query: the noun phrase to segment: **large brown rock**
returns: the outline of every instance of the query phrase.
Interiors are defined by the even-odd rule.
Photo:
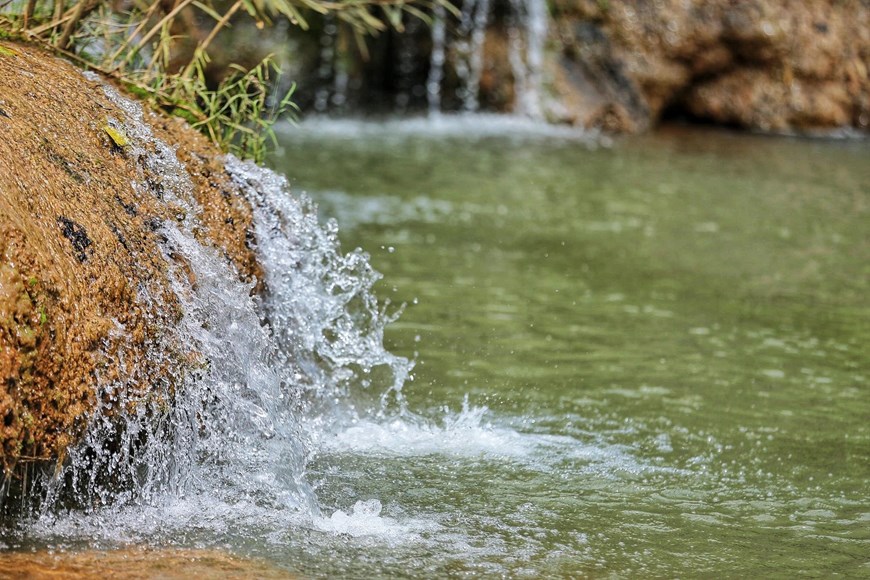
[[[870,3],[865,0],[655,0],[596,1],[592,0],[556,0],[554,12],[554,42],[557,50],[550,64],[551,90],[558,106],[550,108],[558,117],[583,125],[630,131],[642,130],[655,124],[664,114],[686,115],[700,120],[760,130],[793,131],[852,127],[866,131],[870,124]]]
[[[184,210],[162,199],[160,176],[148,171],[145,160],[129,146],[119,145],[107,129],[111,122],[123,122],[127,113],[104,92],[103,82],[87,79],[77,67],[30,46],[0,42],[0,209],[0,467],[10,475],[17,464],[61,458],[65,450],[83,431],[96,401],[98,384],[144,393],[157,381],[172,381],[184,360],[173,360],[172,353],[154,353],[167,329],[179,316],[177,300],[170,287],[167,262],[159,246],[159,222],[181,218]],[[246,280],[258,274],[256,261],[245,240],[251,227],[251,212],[225,173],[220,152],[181,121],[145,111],[144,120],[156,138],[172,145],[190,177],[194,202],[202,208],[197,233],[201,242],[219,247]]]

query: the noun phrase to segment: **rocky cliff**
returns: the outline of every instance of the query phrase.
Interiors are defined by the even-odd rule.
[[[561,118],[582,124],[631,131],[643,130],[655,124],[663,115],[672,114],[709,122],[766,131],[792,131],[851,127],[866,130],[870,125],[870,2],[854,0],[695,0],[620,1],[556,0],[554,7],[554,59],[551,65],[554,92],[562,107],[553,111]]]
[[[403,33],[389,32],[369,42],[368,58],[354,53],[348,32],[335,24],[313,28],[309,35],[294,39],[299,48],[288,59],[295,64],[300,82],[299,100],[319,110],[352,108],[406,111],[431,107],[434,88],[441,111],[468,110],[470,102],[484,110],[524,112],[522,88],[534,75],[540,83],[541,111],[547,120],[620,132],[641,132],[653,127],[664,118],[672,117],[768,132],[794,132],[851,128],[866,131],[870,126],[870,1],[861,0],[466,0],[458,3],[463,16],[446,16],[444,28],[437,33],[415,21],[407,22]],[[533,14],[547,13],[548,27],[540,59],[531,49],[535,43]],[[473,71],[478,51],[483,64],[478,72]],[[431,71],[443,58],[443,70]]]

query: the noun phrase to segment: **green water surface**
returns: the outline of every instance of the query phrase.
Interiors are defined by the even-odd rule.
[[[368,130],[333,133],[304,128],[286,132],[274,166],[289,176],[294,192],[306,191],[339,223],[345,248],[364,247],[383,276],[378,295],[408,306],[386,334],[392,351],[416,359],[415,378],[403,389],[410,409],[443,431],[431,448],[400,444],[319,452],[309,469],[325,511],[350,509],[356,500],[378,498],[395,524],[422,522],[407,543],[366,537],[330,540],[326,553],[312,548],[287,555],[288,568],[310,574],[571,576],[826,575],[870,576],[870,218],[870,144],[866,141],[815,141],[674,128],[596,148],[581,140],[542,135],[475,137]],[[459,409],[467,395],[469,407],[488,407],[475,429],[464,430],[450,421],[472,420]]]

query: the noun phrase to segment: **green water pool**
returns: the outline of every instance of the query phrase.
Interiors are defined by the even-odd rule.
[[[376,575],[639,576],[870,574],[870,142],[765,137],[677,127],[601,145],[559,133],[474,134],[459,121],[453,131],[403,130],[399,124],[310,123],[284,133],[273,165],[288,175],[295,192],[306,192],[339,224],[345,248],[363,247],[383,276],[378,295],[407,307],[386,333],[392,351],[415,359],[414,379],[403,390],[408,407],[423,423],[396,420],[350,427],[316,454],[308,470],[326,514],[375,498],[396,533],[385,537],[352,534],[290,557],[288,568],[310,573]]]

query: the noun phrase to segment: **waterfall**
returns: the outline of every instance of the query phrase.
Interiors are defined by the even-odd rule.
[[[444,70],[446,65],[452,65],[457,81],[456,92],[462,111],[473,112],[479,111],[480,86],[484,68],[484,47],[488,28],[492,24],[493,6],[490,0],[466,0],[463,4],[459,19],[452,34],[448,34],[444,8],[439,6],[435,9],[432,30],[432,48],[427,86],[430,112],[440,111],[442,84],[445,77]],[[515,102],[514,114],[538,119],[542,117],[541,96],[544,50],[548,27],[548,15],[545,0],[509,0],[507,20],[508,60],[514,79]]]
[[[446,11],[443,5],[437,4],[434,9],[432,28],[432,47],[430,55],[430,64],[426,87],[428,105],[430,114],[438,114],[441,109],[441,86],[444,70],[446,34]]]
[[[320,50],[317,70],[318,88],[315,94],[314,106],[316,111],[320,113],[326,112],[330,105],[330,84],[335,88],[338,75],[336,69],[336,46],[338,28],[333,14],[327,14],[324,18],[322,33],[319,38]]]
[[[474,113],[480,110],[482,81],[487,70],[492,69],[497,83],[513,83],[512,113],[537,120],[543,117],[541,102],[543,68],[548,27],[548,9],[545,0],[464,0],[458,12],[452,12],[444,4],[435,4],[431,12],[428,55],[421,22],[411,16],[400,32],[389,35],[389,42],[372,40],[378,51],[372,54],[386,54],[389,61],[381,65],[388,74],[384,79],[375,74],[368,89],[375,96],[391,90],[393,110],[400,114],[424,104],[432,116],[450,109]],[[351,48],[342,46],[338,22],[334,16],[326,15],[320,32],[317,65],[314,71],[317,87],[314,96],[314,111],[324,113],[335,107],[341,108],[364,84],[350,82],[349,67],[354,66],[366,71],[365,57],[345,54]],[[509,99],[510,91],[505,91],[492,102],[503,103]],[[487,62],[487,59],[505,58],[505,63]],[[492,90],[491,80],[486,89]]]
[[[395,63],[390,81],[395,92],[394,105],[395,110],[401,114],[406,112],[413,100],[425,96],[425,88],[416,76],[418,62],[421,57],[417,43],[417,35],[423,25],[419,19],[405,17],[402,22],[401,33],[395,34]]]
[[[252,298],[252,285],[241,282],[232,264],[216,249],[201,244],[196,237],[201,210],[193,196],[193,183],[171,148],[153,136],[140,107],[106,85],[106,95],[125,112],[125,119],[110,121],[121,125],[132,142],[127,153],[140,161],[142,176],[132,187],[178,209],[177,218],[156,225],[173,295],[180,307],[180,318],[151,346],[148,363],[168,368],[172,380],[152,385],[146,394],[131,394],[132,377],[95,381],[95,400],[99,402],[81,442],[69,449],[67,460],[53,473],[43,473],[30,485],[32,493],[43,495],[37,519],[46,525],[95,526],[93,533],[105,533],[110,519],[127,517],[123,529],[185,525],[183,516],[171,522],[163,515],[168,506],[201,524],[205,512],[238,510],[241,518],[283,518],[319,518],[318,502],[305,474],[314,429],[328,424],[339,408],[358,417],[376,416],[394,404],[403,405],[401,389],[411,370],[410,362],[383,349],[383,329],[392,319],[371,291],[379,277],[363,251],[340,252],[335,221],[322,225],[310,200],[291,196],[286,180],[270,171],[228,156],[225,169],[253,207],[256,251],[265,271],[265,295]],[[59,525],[57,515],[62,506],[78,506],[80,514],[96,513],[97,518],[83,522],[67,515]],[[143,304],[160,304],[160,296],[142,280],[139,297]],[[158,512],[132,527],[129,518],[144,518],[149,506]],[[122,336],[128,331],[119,322],[115,332]],[[140,509],[131,516],[125,509]]]
[[[513,23],[509,31],[509,60],[514,76],[515,102],[514,113],[537,119],[542,118],[541,97],[541,77],[548,22],[547,8],[544,0],[511,0]]]
[[[487,26],[489,22],[490,0],[470,0],[463,5],[458,30],[458,38],[456,44],[456,67],[457,75],[461,81],[457,93],[461,101],[463,110],[471,112],[477,111],[479,107],[478,95],[483,66],[483,48]]]

